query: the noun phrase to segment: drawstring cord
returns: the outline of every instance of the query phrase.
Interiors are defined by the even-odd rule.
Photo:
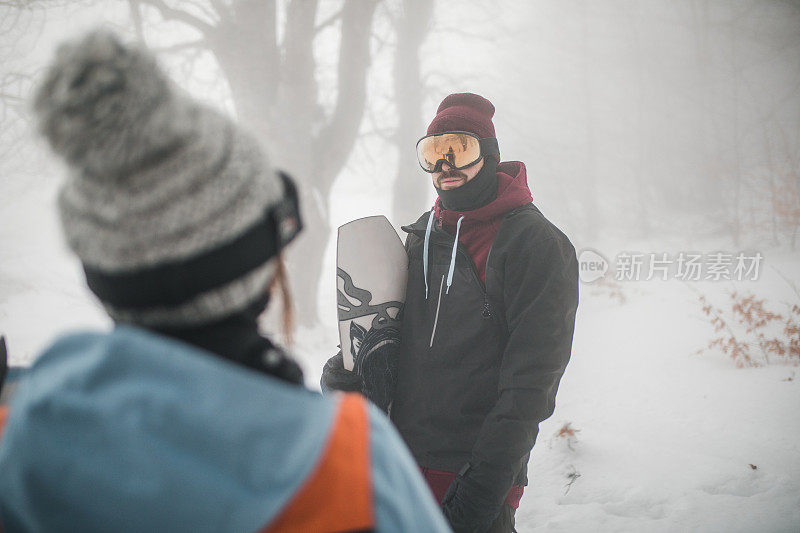
[[[451,256],[451,260],[448,273],[447,280],[447,285],[446,294],[449,294],[449,289],[452,284],[453,277],[456,257],[457,252],[458,240],[460,229],[461,223],[464,218],[463,214],[458,220],[456,228],[456,233]]]
[[[440,284],[436,311],[430,342],[429,347],[432,347],[434,340],[438,322],[438,318],[440,309],[441,301],[441,294],[442,286],[444,282],[444,276],[442,276]]]
[[[424,242],[423,253],[423,266],[425,285],[426,301],[428,298],[429,289],[428,284],[428,267],[429,245],[430,235],[432,230],[432,226],[434,217],[434,208],[432,208],[428,220]]]
[[[429,290],[427,273],[428,269],[429,245],[430,236],[432,229],[434,214],[434,209],[432,209],[428,220],[423,248],[423,269],[425,282],[426,300],[428,299]],[[460,229],[464,216],[462,215],[458,220],[456,227],[456,233],[451,255],[451,260],[448,272],[446,294],[449,294],[449,289],[452,284]],[[436,311],[429,347],[432,347],[435,337],[441,303],[442,287],[445,280],[443,275],[440,284]]]

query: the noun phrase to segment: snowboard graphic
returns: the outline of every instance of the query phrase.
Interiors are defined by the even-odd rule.
[[[337,257],[337,300],[340,344],[345,368],[360,374],[365,361],[380,351],[395,349],[399,343],[400,324],[404,302],[408,263],[406,252],[401,240],[385,216],[373,216],[355,220],[338,228]]]

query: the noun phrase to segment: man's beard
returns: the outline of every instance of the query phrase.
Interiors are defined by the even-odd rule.
[[[476,209],[496,199],[498,186],[497,167],[497,160],[492,157],[486,159],[483,166],[473,178],[467,181],[463,172],[451,168],[438,179],[437,183],[449,176],[462,178],[464,182],[455,182],[446,189],[437,186],[437,193],[444,209],[459,211],[467,211]]]
[[[443,173],[438,177],[436,186],[440,189],[442,188],[442,181],[449,179],[458,178],[465,182],[466,182],[467,176],[465,173],[458,170],[451,169],[451,170],[441,172]]]

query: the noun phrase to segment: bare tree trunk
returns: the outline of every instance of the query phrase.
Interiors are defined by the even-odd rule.
[[[319,313],[317,308],[319,287],[322,277],[323,255],[329,241],[330,229],[328,214],[328,201],[333,183],[341,171],[356,142],[367,101],[366,79],[370,60],[371,21],[378,2],[363,0],[358,2],[346,2],[342,14],[342,30],[338,66],[338,97],[333,113],[320,130],[311,147],[312,162],[311,177],[314,185],[306,188],[304,196],[304,212],[306,219],[306,236],[291,250],[290,259],[294,265],[302,265],[305,275],[303,280],[295,283],[298,308],[307,315],[300,317],[301,323],[312,324],[318,320]]]
[[[297,174],[306,186],[303,194],[318,186],[318,178],[314,173],[314,159],[321,156],[312,149],[313,133],[318,130],[324,117],[318,103],[318,86],[315,76],[316,63],[313,53],[313,43],[316,31],[315,21],[318,4],[317,0],[293,0],[287,7],[286,20],[284,29],[283,56],[277,82],[277,98],[270,112],[272,128],[269,138],[281,165]],[[305,203],[302,207],[305,215],[309,206]]]
[[[419,54],[420,48],[428,33],[433,6],[433,2],[426,0],[404,0],[403,5],[403,15],[397,21],[397,46],[394,67],[394,90],[398,116],[398,126],[394,139],[399,149],[398,168],[393,189],[392,219],[396,223],[409,224],[427,207],[427,200],[432,183],[425,174],[419,169],[414,149],[415,143],[424,133],[424,122],[422,117],[423,91]]]
[[[270,113],[272,128],[270,140],[278,158],[278,163],[295,175],[302,184],[299,190],[304,229],[297,241],[288,249],[287,260],[299,323],[308,327],[319,320],[318,292],[324,254],[329,232],[327,201],[327,194],[321,195],[320,188],[324,188],[327,178],[317,174],[315,161],[323,156],[313,145],[313,132],[318,130],[324,117],[318,103],[318,86],[315,76],[315,61],[313,53],[313,42],[315,34],[315,21],[318,4],[316,0],[305,1],[293,0],[287,7],[283,49],[284,57],[282,62],[276,102]],[[338,169],[330,169],[338,174]]]
[[[354,146],[366,104],[366,78],[370,62],[370,43],[372,20],[378,0],[346,1],[340,13],[331,18],[330,22],[341,21],[341,36],[338,61],[338,94],[334,110],[327,117],[319,104],[318,86],[315,74],[314,41],[319,29],[316,20],[319,0],[292,0],[287,4],[282,43],[278,43],[276,3],[260,0],[238,0],[230,4],[217,1],[192,3],[196,9],[183,9],[172,7],[162,0],[129,0],[135,19],[140,16],[140,6],[149,6],[157,10],[163,19],[178,21],[193,27],[202,35],[201,43],[213,53],[228,82],[239,120],[271,146],[272,163],[290,171],[299,182],[305,231],[288,252],[289,267],[297,273],[291,278],[300,322],[309,326],[318,320],[317,297],[324,253],[328,242],[330,229],[327,204],[330,190]]]
[[[206,37],[209,46],[227,80],[239,120],[250,129],[263,141],[270,139],[270,110],[274,104],[277,85],[275,77],[279,71],[278,64],[280,53],[276,39],[276,16],[274,3],[255,0],[243,0],[233,4],[228,10],[220,14],[220,21],[213,31]]]

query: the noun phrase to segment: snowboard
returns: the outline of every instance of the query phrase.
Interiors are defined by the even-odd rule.
[[[400,327],[404,302],[408,265],[408,258],[402,241],[386,217],[381,215],[358,219],[339,227],[337,245],[337,302],[340,345],[345,369],[362,374],[367,361],[377,358],[379,354],[397,350],[400,339]]]

